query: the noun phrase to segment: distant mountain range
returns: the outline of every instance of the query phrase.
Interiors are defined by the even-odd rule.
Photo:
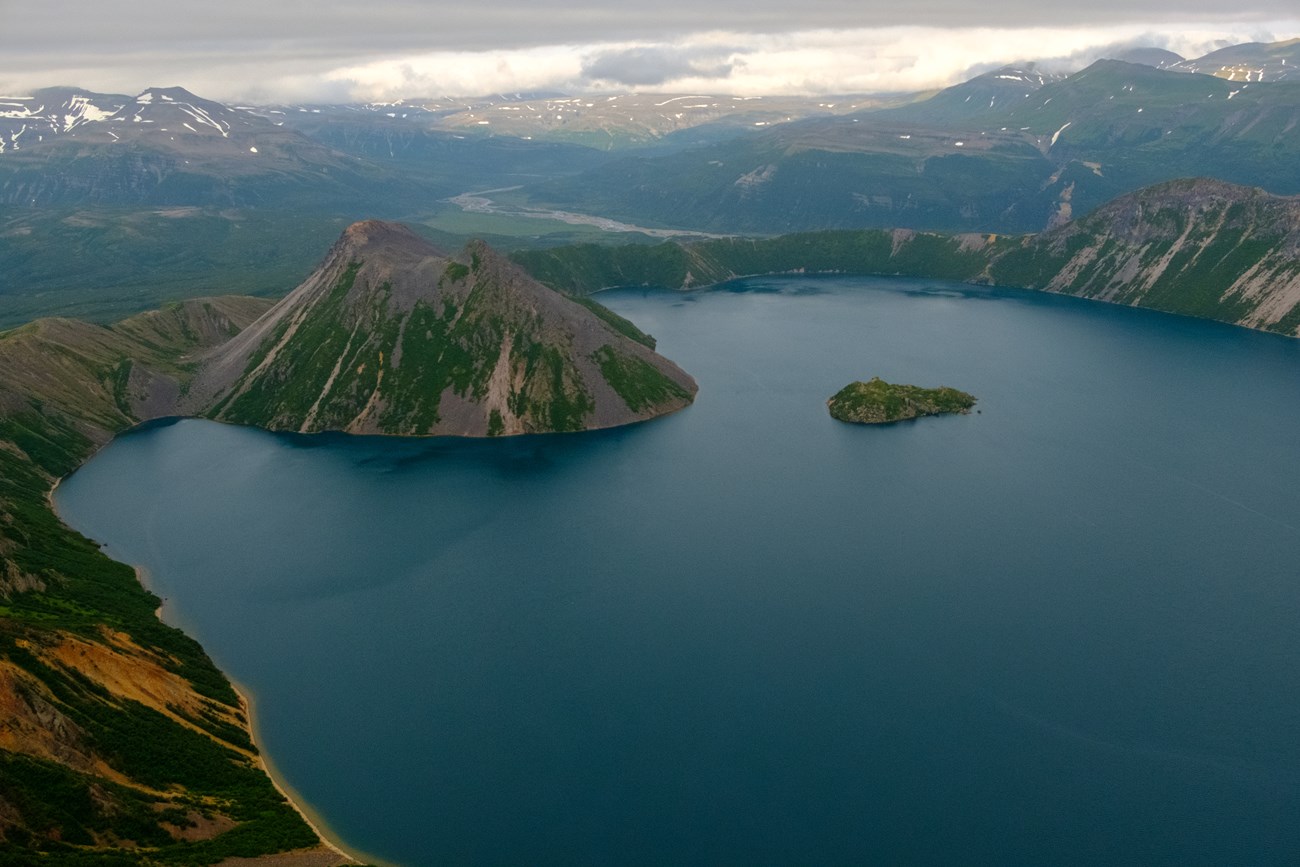
[[[269,133],[276,127],[305,130],[318,128],[320,120],[367,119],[396,128],[569,142],[601,150],[645,145],[700,126],[712,132],[691,142],[813,117],[832,117],[928,101],[927,118],[955,120],[967,116],[965,109],[1006,109],[1013,98],[1065,77],[1056,64],[1030,63],[995,70],[937,94],[913,93],[740,97],[714,94],[628,93],[577,95],[549,92],[511,93],[472,97],[412,97],[384,103],[227,105],[197,96],[180,87],[152,87],[134,96],[99,93],[75,87],[49,87],[24,96],[0,97],[0,155],[68,136],[84,141],[178,140],[193,135],[211,135],[256,147],[250,136]],[[1274,43],[1248,43],[1226,47],[1191,60],[1159,47],[1132,47],[1109,52],[1108,59],[1182,72],[1206,74],[1241,83],[1286,81],[1300,77],[1300,39]]]
[[[322,208],[345,214],[400,215],[466,189],[467,185],[519,175],[527,181],[592,165],[590,149],[506,139],[482,143],[427,128],[432,112],[409,109],[400,113],[359,106],[254,108],[224,105],[175,88],[151,88],[133,97],[89,93],[68,88],[42,90],[29,97],[0,99],[0,203],[26,207],[67,206],[202,206],[289,209]]]
[[[292,201],[305,205],[367,201],[379,202],[402,193],[404,185],[372,166],[320,144],[265,117],[198,97],[181,88],[152,88],[128,99],[61,88],[40,92],[19,104],[11,101],[3,108],[7,129],[0,132],[7,145],[0,157],[0,203],[31,207],[63,204],[273,206]]]
[[[1167,67],[1176,71],[1207,74],[1242,83],[1269,81],[1300,80],[1300,38],[1274,43],[1248,43],[1222,48],[1196,59],[1180,61]]]
[[[571,142],[602,150],[610,150],[664,143],[680,147],[759,130],[773,125],[816,116],[837,116],[909,101],[911,95],[767,96],[751,97],[641,93],[580,96],[561,96],[475,105],[465,110],[440,116],[435,122],[435,127],[478,135],[511,135],[519,138]]]
[[[628,155],[579,174],[528,187],[533,201],[623,219],[723,233],[777,233],[821,228],[898,227],[947,231],[1033,232],[1083,214],[1123,193],[1176,177],[1208,176],[1291,195],[1300,191],[1300,82],[1238,83],[1207,75],[1181,73],[1105,59],[1059,81],[1024,69],[997,70],[911,105],[838,118],[792,121],[760,134],[666,155]]]
[[[428,224],[430,235],[458,246],[470,237],[494,234],[496,244],[547,245],[595,234],[613,221],[665,231],[765,235],[834,228],[904,228],[924,231],[1034,233],[1068,222],[1126,193],[1176,177],[1211,177],[1285,194],[1300,193],[1300,81],[1289,79],[1298,42],[1233,46],[1189,62],[1159,48],[1132,48],[1065,78],[1042,63],[999,68],[937,93],[881,96],[742,99],[712,95],[523,93],[347,105],[225,105],[177,88],[150,88],[132,97],[56,87],[0,100],[0,266],[10,279],[0,286],[0,327],[54,311],[109,319],[173,297],[231,291],[271,294],[310,271],[315,250],[356,219],[376,218]],[[491,217],[460,210],[453,197],[480,192],[506,206]],[[553,220],[545,230],[536,228],[551,213],[589,223],[579,231]]]

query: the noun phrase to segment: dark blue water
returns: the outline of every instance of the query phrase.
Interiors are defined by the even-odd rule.
[[[125,435],[59,488],[61,514],[119,558],[146,566],[169,614],[258,697],[263,743],[286,777],[351,845],[403,864],[543,865],[1156,864],[1294,864],[1300,844],[1300,343],[1225,326],[1044,296],[910,280],[758,279],[702,294],[617,292],[602,299],[653,334],[702,385],[697,405],[668,419],[617,431],[493,441],[434,441],[284,436],[190,420]],[[831,421],[824,400],[849,381],[874,376],[922,385],[950,384],[978,395],[980,413],[870,429]]]

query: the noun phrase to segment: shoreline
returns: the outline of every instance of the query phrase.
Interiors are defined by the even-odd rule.
[[[251,690],[235,680],[218,665],[217,670],[226,678],[237,696],[246,721],[246,729],[256,750],[254,761],[293,810],[299,814],[318,839],[321,847],[336,854],[346,863],[358,865],[366,864],[378,867],[395,867],[390,862],[362,853],[347,846],[325,821],[281,775],[261,744],[256,722],[255,705]],[[65,477],[57,478],[46,492],[46,505],[59,521],[64,522],[56,506],[55,494]],[[150,585],[148,569],[138,564],[127,564],[133,569],[138,583],[147,591],[157,595]],[[165,599],[159,597],[159,606],[154,612],[159,621],[191,634],[186,630],[164,619]],[[79,463],[78,468],[88,461],[89,457]],[[276,858],[276,854],[257,857]]]
[[[323,818],[282,776],[261,744],[256,721],[255,701],[249,687],[235,681],[227,674],[227,678],[239,699],[247,721],[247,728],[257,751],[255,761],[285,800],[303,819],[319,839],[322,845],[351,864],[369,864],[381,867],[394,867],[391,863],[349,848],[328,825]]]

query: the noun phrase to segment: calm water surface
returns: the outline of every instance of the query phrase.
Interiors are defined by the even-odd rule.
[[[747,281],[707,293],[616,292],[601,299],[659,338],[661,350],[699,378],[701,393],[692,409],[636,428],[586,434],[479,441],[287,436],[190,420],[124,435],[59,488],[60,513],[118,558],[147,567],[167,612],[258,698],[262,739],[284,775],[351,845],[402,864],[540,865],[1133,864],[1284,864],[1300,857],[1300,343],[1224,326],[1065,299],[923,281],[783,278]],[[824,400],[847,382],[872,376],[923,385],[950,384],[978,395],[980,413],[871,429],[831,421]]]

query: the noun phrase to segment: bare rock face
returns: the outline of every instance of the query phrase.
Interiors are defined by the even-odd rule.
[[[333,430],[367,434],[484,436],[604,428],[651,418],[689,405],[698,389],[693,379],[657,353],[631,324],[596,305],[580,303],[547,288],[479,241],[453,256],[443,254],[400,224],[365,220],[346,229],[317,271],[260,319],[206,357],[183,406],[190,413],[278,430],[309,432]]]
[[[1280,197],[1261,190],[1207,179],[1186,179],[1157,185],[1119,198],[1083,218],[995,252],[989,276],[995,282],[1214,319],[1300,337],[1300,197]]]

